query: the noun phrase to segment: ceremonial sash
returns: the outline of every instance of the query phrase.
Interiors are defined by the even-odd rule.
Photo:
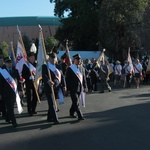
[[[36,75],[36,68],[30,63],[25,63],[26,65],[33,74]]]
[[[119,76],[120,74],[120,73],[116,65],[115,69],[117,72]]]
[[[83,77],[81,73],[77,67],[77,66],[73,64],[73,65],[70,66],[70,67],[75,74],[78,78],[82,85],[83,80]]]
[[[140,73],[140,69],[139,71],[138,69],[134,64],[134,68]]]
[[[56,68],[56,66],[48,62],[48,68],[54,73],[56,77],[59,81],[60,84],[61,82],[61,75],[60,71]],[[63,93],[61,88],[60,87],[58,92],[59,100],[59,104],[64,104],[64,100]]]
[[[130,72],[127,67],[127,72],[130,73]]]
[[[148,65],[145,61],[144,63],[147,68],[148,66]]]
[[[59,80],[59,83],[61,83],[61,75],[60,71],[56,68],[56,66],[48,62],[48,66],[51,71],[55,74],[57,79]]]
[[[80,98],[81,103],[84,108],[85,106],[85,92],[81,91]]]
[[[15,93],[16,95],[16,101],[19,115],[22,111],[23,111],[23,109],[20,102],[21,102],[18,92],[16,82],[15,81],[7,71],[6,69],[1,69],[0,67],[0,72],[4,78],[10,86]]]
[[[97,71],[93,69],[93,70],[97,77],[99,76]]]
[[[100,68],[102,72],[106,74],[106,72],[103,68],[102,65]]]
[[[81,73],[77,67],[76,65],[72,64],[73,65],[69,66],[78,78],[81,83],[82,86],[83,79],[83,77]],[[82,89],[79,97],[83,107],[85,107],[85,91],[84,93]],[[83,88],[84,87],[82,87],[82,88]]]

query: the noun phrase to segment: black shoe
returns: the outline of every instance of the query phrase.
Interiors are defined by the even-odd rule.
[[[8,119],[5,119],[5,123],[6,122],[10,124],[12,122]]]
[[[19,124],[15,123],[11,125],[15,128],[19,126],[17,125]]]
[[[37,114],[37,112],[35,111],[33,111],[32,114]]]
[[[79,117],[78,120],[80,121],[81,120],[85,120],[85,118],[83,117]]]
[[[30,115],[28,116],[33,116],[33,114],[31,113],[27,113]]]
[[[104,91],[100,91],[99,93],[104,93]]]
[[[53,122],[53,119],[47,118],[48,123],[49,122]]]
[[[111,92],[111,86],[109,89],[109,92]]]
[[[55,121],[54,124],[55,125],[57,125],[61,123],[59,121]]]
[[[74,114],[70,114],[70,117],[72,118],[76,118],[78,117]]]

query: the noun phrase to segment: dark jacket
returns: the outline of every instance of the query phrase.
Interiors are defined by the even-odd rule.
[[[15,92],[13,90],[7,82],[2,76],[1,74],[1,82],[2,82],[0,91],[2,91],[3,96],[8,98],[12,96],[15,96]],[[20,77],[17,68],[16,70],[14,66],[12,69],[12,70],[11,74],[10,74],[15,81],[16,82],[18,91],[19,91],[23,90],[21,88],[21,83],[18,81],[20,81]],[[5,69],[7,70],[6,67]]]
[[[23,66],[22,72],[22,76],[25,80],[26,88],[33,89],[34,89],[33,81],[30,79],[29,79],[31,75],[36,76],[32,73],[31,73],[29,69],[25,63]],[[34,66],[35,68],[35,64],[31,64]]]
[[[83,81],[82,85],[79,79],[70,67],[68,67],[66,74],[66,78],[67,90],[71,92],[79,92],[80,93],[83,86],[83,88],[87,88],[86,78],[85,73],[85,68],[83,67],[79,67],[79,69],[81,73],[83,76]]]
[[[101,65],[99,71],[99,77],[102,79],[106,79],[108,76],[108,67],[105,65]],[[104,71],[103,72],[103,70],[104,70]]]
[[[61,88],[66,87],[66,83],[64,77],[62,73],[59,69],[60,68],[56,68],[60,71],[61,75],[61,83],[59,83],[59,81],[54,73],[50,70],[50,72],[51,78],[54,83],[54,89],[55,97],[58,98],[58,92],[59,88],[63,89]],[[43,66],[42,64],[42,77],[44,85],[45,92],[49,92],[52,93],[51,88],[48,84],[47,82],[49,81],[48,71],[47,66],[45,63]]]

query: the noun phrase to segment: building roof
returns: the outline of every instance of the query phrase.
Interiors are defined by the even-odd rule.
[[[21,26],[36,26],[40,24],[40,25],[53,26],[59,26],[60,24],[59,18],[53,17],[41,17],[36,16],[32,17],[4,17],[0,18],[0,24],[1,28],[3,26],[18,26],[16,25]]]

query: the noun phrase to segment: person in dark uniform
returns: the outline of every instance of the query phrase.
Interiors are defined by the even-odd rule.
[[[87,84],[88,88],[88,91],[92,91],[92,87],[91,78],[91,73],[92,67],[91,60],[90,59],[86,59],[85,69],[86,77]]]
[[[11,123],[12,123],[13,127],[17,127],[18,125],[16,121],[16,119],[14,113],[14,104],[16,100],[16,95],[12,88],[11,87],[5,79],[4,77],[2,78],[1,76],[1,87],[0,91],[2,91],[3,99],[3,100],[5,104],[5,108],[4,108],[6,112],[5,113],[6,115],[4,117],[6,122]],[[17,69],[14,68],[16,67],[12,67],[12,61],[10,57],[7,57],[5,60],[5,64],[6,66],[2,69],[6,69],[10,75],[15,81],[17,86],[18,92],[20,91],[21,93],[21,86],[19,81],[20,79],[20,77]]]
[[[99,78],[98,72],[98,68],[95,62],[94,64],[93,62],[91,72],[90,74],[91,78],[91,82],[92,92],[97,91],[97,88],[98,84],[97,86],[98,82],[98,76]]]
[[[60,64],[59,64],[64,76],[66,76],[66,71],[68,66],[65,61],[66,55],[65,54],[66,54],[66,53],[61,56],[61,60]]]
[[[77,113],[78,119],[78,120],[82,120],[86,119],[84,118],[82,113],[80,109],[79,103],[79,99],[81,92],[82,91],[86,92],[88,91],[86,79],[85,73],[85,69],[80,65],[81,61],[81,58],[79,54],[77,54],[73,56],[74,60],[74,64],[73,64],[67,68],[66,77],[67,90],[70,91],[71,101],[72,99],[72,103],[69,113],[70,111],[70,117],[74,118],[76,117],[75,113]]]
[[[111,88],[108,82],[109,77],[109,73],[107,65],[104,64],[103,60],[100,61],[101,63],[99,70],[99,75],[101,82],[100,92],[98,93],[104,93],[105,85],[109,91],[110,92],[111,92]]]
[[[26,89],[27,105],[27,109],[29,116],[32,116],[33,114],[37,114],[36,110],[37,102],[37,98],[36,93],[33,82],[34,80],[36,69],[35,56],[34,52],[30,52],[28,55],[28,59],[29,63],[28,64],[24,64],[23,67],[22,72],[22,76],[25,80]]]
[[[47,120],[50,122],[54,122],[54,124],[59,124],[59,122],[58,117],[56,112],[57,110],[56,106],[56,102],[55,100],[59,98],[60,94],[59,96],[60,93],[62,97],[63,92],[66,92],[66,83],[61,71],[57,68],[56,68],[57,66],[55,65],[57,61],[57,58],[55,53],[51,53],[50,55],[49,53],[49,62],[48,62],[42,66],[42,77],[44,85],[44,91],[46,95],[48,103],[48,111]],[[49,68],[51,80],[50,79],[48,74],[48,70]],[[53,87],[54,92],[54,96],[53,94],[52,89]],[[61,93],[60,91],[61,89]]]
[[[4,102],[2,100],[2,94],[0,94],[0,115],[2,115],[4,117],[6,115],[5,112],[6,114]],[[0,54],[0,68],[3,68],[4,66],[4,59],[2,54]],[[4,110],[3,111],[3,109],[4,109]]]

